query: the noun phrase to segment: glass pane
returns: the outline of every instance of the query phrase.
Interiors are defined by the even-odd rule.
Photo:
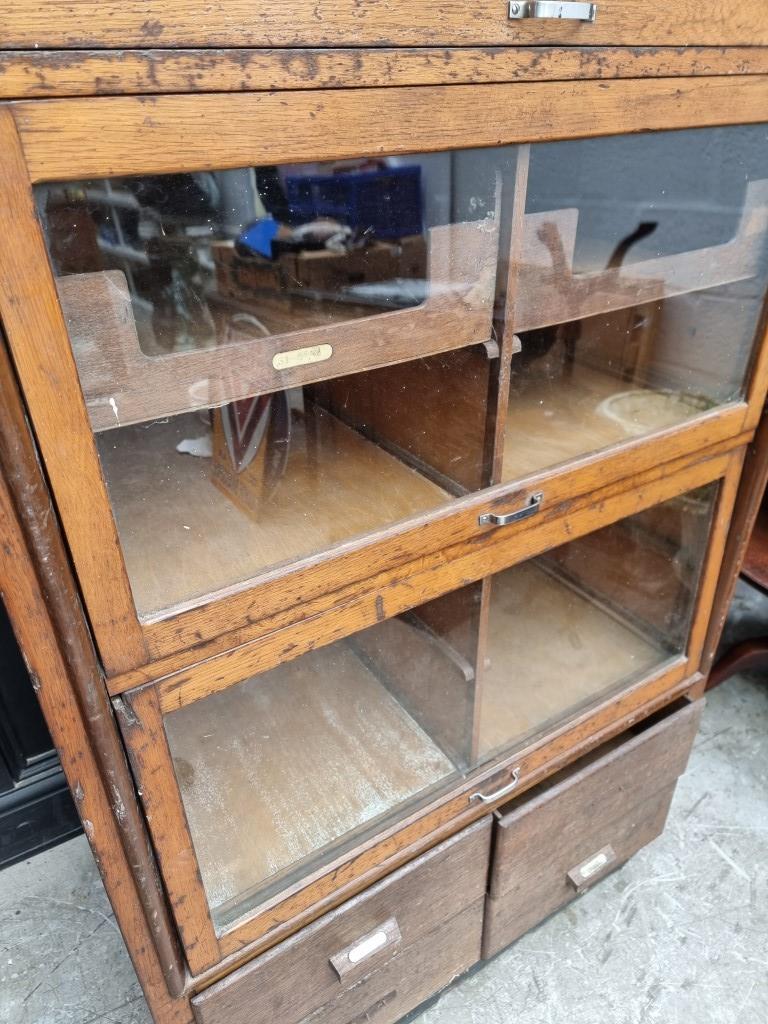
[[[200,600],[269,568],[326,550],[334,545],[436,508],[490,482],[486,427],[492,397],[494,293],[499,252],[501,179],[514,180],[515,149],[441,154],[55,184],[38,187],[37,199],[138,610],[144,616]]]
[[[713,484],[622,521],[485,580],[463,588],[167,715],[166,730],[204,884],[217,925],[222,928],[263,898],[324,863],[424,801],[496,753],[570,717],[593,702],[660,669],[685,648],[718,485]]]
[[[518,276],[514,319],[520,347],[512,360],[512,382],[502,476],[511,479],[620,442],[671,427],[744,395],[745,374],[766,288],[768,205],[768,146],[765,127],[743,127],[606,138],[542,145],[531,150],[526,205],[526,229]]]
[[[621,521],[500,574],[488,582],[490,606],[487,647],[480,691],[478,756],[482,758],[524,736],[546,729],[615,689],[623,688],[685,651],[718,485],[712,484]]]
[[[203,601],[272,569],[441,508],[459,496],[680,424],[743,397],[768,271],[768,141],[765,128],[749,126],[312,164],[38,185],[38,204],[138,611],[144,618]]]

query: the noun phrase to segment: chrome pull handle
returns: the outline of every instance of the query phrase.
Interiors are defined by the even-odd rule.
[[[570,2],[570,0],[510,0],[509,7],[509,18],[516,20],[532,18],[537,19],[556,19],[595,22],[597,14],[597,4],[586,2]]]
[[[514,791],[519,782],[521,770],[520,766],[516,766],[512,771],[512,781],[508,784],[500,789],[490,794],[483,794],[479,792],[472,793],[469,798],[470,802],[478,800],[485,804],[493,803],[500,799],[505,797]]]
[[[543,498],[543,492],[537,492],[532,494],[527,504],[522,508],[510,513],[500,515],[493,513],[487,513],[480,515],[478,521],[479,525],[484,525],[505,526],[528,518],[537,513],[540,509]]]

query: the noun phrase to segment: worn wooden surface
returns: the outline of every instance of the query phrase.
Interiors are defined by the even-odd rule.
[[[387,1008],[374,1014],[377,1021],[394,1021],[478,960],[482,910],[477,906],[484,893],[489,851],[490,819],[486,818],[417,859],[198,996],[192,1001],[199,1024],[294,1024],[312,1014],[312,1019],[327,1024],[362,1018],[383,999]],[[330,962],[338,952],[382,925],[394,917],[402,938],[395,956],[374,957],[341,981]]]
[[[153,669],[132,671],[110,685],[115,692],[202,659],[334,606],[344,605],[354,593],[364,592],[363,579],[387,587],[392,573],[414,561],[433,570],[446,561],[441,551],[461,544],[470,547],[494,544],[554,518],[566,506],[573,512],[586,504],[593,505],[593,526],[600,525],[600,508],[594,508],[593,494],[621,480],[634,480],[664,463],[701,454],[719,444],[722,451],[749,439],[736,433],[745,408],[738,404],[703,416],[700,421],[655,434],[652,444],[636,439],[611,451],[588,455],[571,466],[528,475],[518,484],[509,484],[441,509],[434,503],[432,512],[376,533],[373,545],[364,539],[264,575],[255,591],[250,585],[235,587],[192,609],[177,608],[172,615],[146,621],[145,634],[158,665]],[[545,501],[540,513],[527,523],[506,529],[505,539],[478,528],[478,515],[491,509],[508,511],[519,506],[530,492],[544,489]],[[437,596],[434,589],[439,580],[433,580],[429,596]]]
[[[486,662],[481,693],[479,746],[482,754],[505,748],[515,739],[551,723],[623,682],[646,674],[669,659],[670,655],[638,634],[630,625],[604,611],[599,605],[534,564],[527,563],[501,573],[491,581],[488,637],[484,654]]]
[[[192,973],[197,974],[216,964],[220,958],[220,949],[208,911],[196,853],[192,843],[179,789],[170,776],[171,758],[156,691],[151,687],[146,687],[115,704],[117,718],[139,788],[146,819],[164,878],[164,882]]]
[[[549,517],[543,513],[533,527],[530,519],[516,527],[488,531],[482,544],[471,538],[417,557],[415,562],[370,577],[365,587],[351,585],[341,599],[331,602],[326,594],[319,609],[310,603],[304,609],[304,615],[289,628],[268,632],[262,638],[239,646],[160,679],[159,685],[164,710],[171,710],[222,689],[251,674],[262,671],[427,601],[455,588],[536,555],[550,547],[589,532],[718,478],[732,465],[734,456],[720,454],[689,461],[688,465],[661,465],[628,487],[626,481],[565,503],[559,509],[556,502]],[[519,498],[494,507],[499,511],[518,507],[523,499]],[[118,682],[122,689],[127,682],[142,678],[139,672]]]
[[[56,496],[57,507],[68,532],[68,544],[80,574],[79,582],[88,606],[90,622],[98,639],[119,636],[119,644],[112,643],[106,667],[113,672],[132,667],[146,660],[146,649],[135,615],[113,520],[107,510],[107,496],[85,407],[77,382],[75,365],[30,190],[23,158],[10,109],[0,106],[0,175],[4,191],[0,211],[0,231],[14,259],[4,259],[0,268],[0,314],[27,402],[35,411],[33,417],[36,437]]]
[[[312,556],[351,539],[443,506],[451,498],[445,491],[317,406],[306,404],[303,411],[293,410],[285,467],[271,492],[232,501],[216,484],[212,460],[177,452],[179,442],[208,433],[206,425],[194,413],[99,434],[98,447],[137,609],[144,615],[205,599],[276,566]]]
[[[768,47],[699,47],[688,45],[679,47],[571,47],[541,46],[526,48],[497,46],[453,48],[434,46],[404,48],[380,47],[368,50],[331,48],[271,49],[174,49],[35,51],[0,52],[0,98],[15,99],[58,96],[257,91],[275,89],[318,89],[527,81],[768,74]]]
[[[484,956],[490,956],[577,895],[567,873],[606,845],[614,847],[617,865],[661,832],[677,778],[684,771],[698,725],[702,704],[698,702],[677,710],[581,769],[578,764],[538,789],[536,793],[500,811],[490,877],[489,902],[484,941]]]
[[[165,725],[171,754],[206,892],[211,908],[231,919],[264,885],[273,885],[299,870],[310,872],[337,842],[348,839],[415,796],[454,775],[454,766],[431,738],[404,709],[348,643],[343,643],[326,647],[166,717]]]
[[[213,94],[22,101],[13,105],[32,181],[56,181],[130,174],[157,174],[378,155],[393,155],[477,146],[505,145],[633,132],[763,121],[768,99],[768,75],[666,79],[526,83],[417,87],[398,89],[351,89],[218,95]]]
[[[87,646],[86,629],[67,566],[55,516],[40,471],[3,346],[0,433],[0,535],[4,552],[0,564],[0,595],[6,607],[93,852],[148,1003],[160,1024],[189,1024],[189,1002],[179,995],[186,981],[186,973],[152,858],[138,805],[94,657]]]
[[[457,0],[438,0],[431,4],[413,4],[404,0],[360,5],[351,0],[285,0],[276,7],[261,0],[226,0],[212,4],[203,0],[80,0],[75,7],[66,0],[51,0],[42,8],[30,0],[8,0],[3,11],[2,48],[234,46],[300,46],[305,45],[400,46],[496,44],[533,45],[561,43],[569,45],[755,45],[768,43],[768,17],[761,0],[712,0],[704,18],[698,0],[678,0],[673,6],[662,0],[601,0],[597,20],[592,24],[566,20],[508,20],[506,4],[480,0],[469,7]]]

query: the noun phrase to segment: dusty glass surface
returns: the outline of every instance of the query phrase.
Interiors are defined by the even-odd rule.
[[[762,125],[310,164],[40,185],[36,196],[139,615],[148,618],[199,603],[275,569],[444,507],[456,497],[680,425],[743,397],[766,286],[768,201],[768,142]]]
[[[643,512],[333,644],[317,650],[166,716],[166,731],[203,880],[217,926],[225,927],[261,899],[337,856],[499,752],[567,719],[596,701],[659,670],[685,650],[717,489],[715,483]]]

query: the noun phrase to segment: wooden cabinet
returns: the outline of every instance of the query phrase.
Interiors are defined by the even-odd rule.
[[[275,9],[229,3],[201,16],[195,4],[48,7],[44,25],[28,3],[6,4],[2,46],[67,48],[37,55],[0,51],[1,319],[7,346],[0,459],[9,487],[9,520],[26,532],[28,585],[55,588],[51,627],[98,762],[88,781],[103,786],[128,867],[105,867],[109,887],[137,893],[133,923],[124,921],[158,1024],[254,1019],[395,1020],[479,958],[500,948],[659,833],[695,730],[701,661],[744,453],[757,425],[768,383],[764,312],[768,267],[768,150],[765,127],[768,22],[756,4],[700,6],[604,0],[594,21],[546,17],[546,3],[510,19],[508,5],[284,4]],[[68,738],[43,680],[41,700],[64,755]],[[503,806],[486,897],[490,813]],[[553,829],[576,822],[553,853]],[[77,759],[63,759],[77,797]],[[88,832],[104,863],[99,827]]]

